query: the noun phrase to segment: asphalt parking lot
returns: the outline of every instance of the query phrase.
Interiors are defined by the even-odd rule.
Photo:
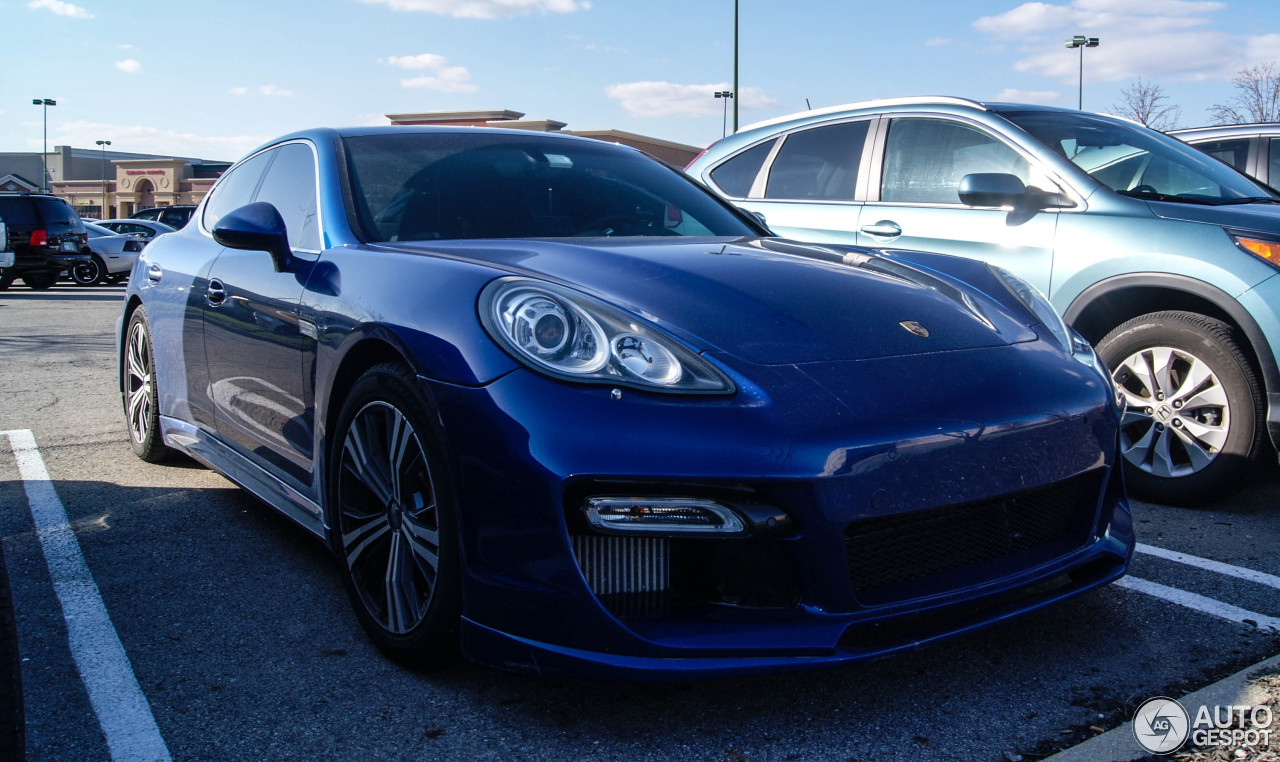
[[[437,673],[413,673],[384,660],[365,638],[347,604],[337,571],[320,543],[217,475],[189,461],[154,466],[135,459],[128,445],[116,389],[113,336],[123,289],[59,287],[39,293],[18,286],[0,296],[0,490],[0,536],[14,591],[23,663],[30,760],[181,759],[439,759],[972,760],[1037,759],[1128,720],[1137,704],[1156,695],[1181,695],[1280,651],[1280,469],[1272,464],[1239,494],[1211,508],[1181,509],[1134,503],[1141,551],[1123,582],[983,633],[887,660],[831,671],[664,686],[611,685],[541,679],[462,664]],[[83,634],[87,615],[76,607],[96,593],[124,661]],[[73,537],[89,579],[68,593],[65,562],[48,550],[53,537]],[[65,523],[41,524],[50,493],[66,513]],[[89,672],[108,669],[107,694],[96,693]],[[137,694],[141,714],[112,714]],[[52,492],[40,493],[36,457],[47,473]]]

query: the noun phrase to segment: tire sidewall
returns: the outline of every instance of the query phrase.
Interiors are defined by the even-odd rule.
[[[383,364],[365,371],[351,388],[338,416],[331,441],[326,448],[326,519],[330,545],[342,575],[347,594],[364,629],[378,647],[401,663],[423,666],[449,663],[457,658],[458,623],[461,614],[460,571],[461,567],[456,504],[443,443],[443,434],[417,378],[404,367],[394,364]],[[352,421],[363,408],[372,402],[383,402],[396,408],[410,423],[424,451],[435,496],[439,526],[439,571],[426,614],[414,629],[402,635],[389,632],[368,612],[348,566],[342,544],[338,500],[338,487],[343,443]]]
[[[1264,430],[1257,378],[1246,358],[1239,354],[1239,343],[1226,323],[1188,313],[1157,313],[1129,321],[1107,335],[1098,345],[1098,354],[1108,368],[1115,369],[1127,358],[1142,350],[1160,346],[1169,347],[1188,353],[1206,364],[1217,378],[1226,393],[1230,417],[1228,436],[1221,450],[1211,463],[1198,472],[1180,477],[1160,477],[1144,471],[1125,460],[1126,481],[1134,495],[1174,505],[1202,504],[1224,497],[1236,488],[1256,462]],[[1224,347],[1220,340],[1202,326],[1219,326],[1235,347]]]
[[[77,265],[72,268],[71,273],[72,280],[78,284],[84,286],[91,286],[100,284],[106,279],[105,274],[105,265],[97,255],[93,255],[90,259],[88,263],[82,263]],[[81,278],[80,271],[80,267],[92,268],[92,277],[88,278]],[[86,273],[90,272],[87,268]]]
[[[145,310],[140,305],[131,314],[126,329],[120,366],[120,382],[122,406],[126,421],[126,427],[131,448],[138,457],[150,461],[162,460],[169,450],[161,440],[158,409],[158,388],[154,347]],[[146,350],[150,363],[149,371],[151,378],[149,395],[150,399],[150,408],[147,438],[141,442],[135,439],[129,415],[128,368],[128,355],[132,344],[135,326],[142,325],[142,340],[146,345]]]

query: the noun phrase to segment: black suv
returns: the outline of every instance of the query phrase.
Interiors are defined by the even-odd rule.
[[[92,254],[87,245],[87,232],[80,218],[67,202],[57,196],[36,194],[0,194],[0,218],[6,223],[8,247],[14,252],[14,266],[0,269],[0,291],[5,290],[19,277],[31,289],[42,290],[52,287],[63,272],[68,271],[77,264],[91,261]]]
[[[186,225],[196,208],[196,205],[172,205],[170,206],[149,208],[140,210],[129,216],[133,219],[143,219],[161,222],[180,230]]]

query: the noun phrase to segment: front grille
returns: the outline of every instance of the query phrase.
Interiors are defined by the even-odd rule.
[[[572,539],[573,549],[580,568],[592,592],[598,596],[620,594],[665,592],[670,586],[670,541],[662,538],[574,535]]]
[[[1062,482],[998,498],[854,522],[845,531],[845,545],[851,582],[856,593],[867,604],[944,591],[957,583],[943,584],[937,588],[887,594],[890,588],[1038,548],[1052,546],[1076,536],[1082,541],[1092,522],[1100,487],[1097,474],[1086,474]]]

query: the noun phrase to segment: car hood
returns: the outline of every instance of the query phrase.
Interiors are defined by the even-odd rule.
[[[1153,213],[1162,218],[1240,228],[1265,232],[1280,233],[1280,204],[1270,203],[1255,203],[1232,205],[1207,205],[1151,201],[1147,202]]]
[[[628,310],[685,339],[700,350],[718,350],[760,365],[839,361],[942,352],[1035,340],[1037,334],[986,296],[955,281],[861,250],[808,245],[777,239],[592,239],[541,239],[432,242],[400,244],[396,248],[465,259],[489,265],[511,274],[550,279],[586,292]]]

